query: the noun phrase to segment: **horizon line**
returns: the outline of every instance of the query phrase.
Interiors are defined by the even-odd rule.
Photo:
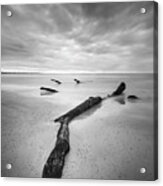
[[[22,73],[27,74],[119,74],[117,73],[123,74],[127,74],[131,73],[136,74],[142,74],[145,73],[143,74],[155,73],[152,71],[143,71],[145,72],[141,71],[143,72],[137,71],[113,71],[115,72],[111,71],[17,71],[5,70],[1,70],[2,75],[3,74],[7,73],[5,74],[24,74]]]

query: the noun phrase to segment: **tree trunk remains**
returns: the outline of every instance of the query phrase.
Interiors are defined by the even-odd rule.
[[[42,177],[45,178],[61,178],[62,174],[62,172],[64,165],[65,157],[67,153],[68,153],[70,148],[69,141],[69,134],[68,123],[61,123],[61,125],[58,132],[55,147],[50,154],[48,159],[45,165],[44,165]]]
[[[68,119],[68,123],[75,117],[81,114],[94,106],[98,104],[102,101],[102,98],[100,97],[91,97],[76,107],[65,114],[54,120],[56,122],[60,122],[62,123],[63,122],[64,124],[64,120],[67,119]]]
[[[71,120],[77,116],[81,114],[90,109],[96,105],[102,102],[103,98],[99,97],[91,97],[76,107],[53,121],[58,122],[62,123],[58,131],[56,143],[54,148],[50,154],[48,159],[45,165],[44,165],[42,177],[45,178],[61,178],[64,165],[65,157],[67,153],[68,153],[70,149],[69,140],[69,130],[68,125]],[[121,94],[122,94],[125,89],[125,84],[122,82],[118,88],[117,89],[117,90],[112,93],[112,96],[117,96]]]

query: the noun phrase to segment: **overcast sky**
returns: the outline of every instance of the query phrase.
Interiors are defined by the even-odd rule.
[[[153,72],[153,2],[138,2],[136,3],[118,3],[62,4],[34,5],[24,5],[2,6],[2,51],[2,70],[9,71],[38,71],[45,72],[56,71],[81,72],[86,71],[97,72]],[[140,10],[141,6],[147,9],[147,14],[141,14]],[[7,17],[6,11],[11,10],[13,14],[11,17]]]

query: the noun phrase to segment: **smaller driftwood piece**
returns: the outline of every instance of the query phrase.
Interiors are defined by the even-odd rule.
[[[55,83],[59,84],[63,83],[60,81],[55,79],[51,79],[51,81],[55,82]]]
[[[40,90],[49,91],[47,92],[57,93],[58,91],[54,89],[45,87],[40,87]]]

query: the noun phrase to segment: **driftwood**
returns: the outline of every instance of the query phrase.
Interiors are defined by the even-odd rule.
[[[82,82],[77,79],[74,79],[74,81],[78,84]]]
[[[54,89],[45,87],[40,87],[40,90],[43,90],[55,93],[59,92],[58,91]]]
[[[102,101],[102,98],[100,97],[91,97],[76,107],[65,114],[54,120],[56,122],[62,122],[60,123],[64,122],[65,119],[69,121],[67,122],[69,122],[75,117],[81,114],[94,106],[98,104]]]
[[[116,96],[121,95],[126,88],[126,85],[123,81],[118,87],[112,94],[111,96]]]
[[[75,117],[81,114],[87,110],[91,108],[95,105],[99,104],[102,100],[102,98],[100,97],[90,97],[90,98],[78,106],[73,109],[62,116],[55,120],[55,122],[60,122],[61,124],[57,136],[57,140],[55,146],[55,147],[50,154],[50,155],[44,167],[42,177],[45,178],[59,178],[62,176],[62,172],[64,164],[64,160],[66,155],[69,151],[70,147],[69,142],[69,132],[68,125],[71,120]]]
[[[62,123],[58,131],[56,143],[54,148],[50,154],[48,159],[43,169],[43,172],[42,177],[45,178],[61,178],[66,154],[68,153],[70,148],[69,141],[69,132],[68,125],[70,121],[81,114],[90,109],[96,105],[100,104],[105,98],[97,97],[91,97],[76,107],[53,121],[58,122]],[[123,83],[121,83],[119,87],[118,87],[116,91],[114,91],[112,95],[114,95],[114,96],[122,94],[125,89],[125,84]]]
[[[55,147],[51,153],[44,167],[42,177],[45,178],[61,178],[62,174],[62,172],[64,165],[65,157],[67,153],[68,153],[70,148],[69,141],[69,134],[68,123],[64,122],[66,123],[61,123],[61,125],[58,132],[57,136],[57,140],[55,146]]]
[[[61,81],[55,79],[51,79],[51,81],[58,83],[56,84],[61,84],[63,82],[59,82]]]
[[[135,95],[130,95],[126,98],[136,100],[140,98]]]

